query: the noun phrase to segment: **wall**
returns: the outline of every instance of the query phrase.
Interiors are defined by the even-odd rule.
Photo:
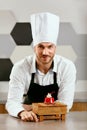
[[[75,63],[77,70],[77,79],[76,92],[87,92],[87,50],[86,52],[87,46],[87,0],[36,0],[0,0],[0,92],[6,92],[8,91],[8,87],[9,75],[11,71],[11,69],[14,64],[14,63],[23,58],[27,55],[32,54],[32,50],[30,46],[29,46],[32,40],[30,25],[29,20],[30,22],[29,15],[33,13],[48,11],[60,16],[60,28],[59,37],[58,41],[57,54],[60,54],[70,59]]]

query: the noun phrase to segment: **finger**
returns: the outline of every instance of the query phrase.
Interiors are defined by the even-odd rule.
[[[23,121],[27,121],[27,117],[25,116],[21,116],[21,120]]]
[[[37,122],[38,120],[38,119],[36,115],[36,114],[31,111],[27,112],[29,111],[24,111],[26,112],[22,112],[21,115],[21,120],[26,121],[33,121]]]
[[[31,112],[32,116],[33,116],[33,120],[36,122],[38,122],[38,119],[35,113]]]
[[[22,116],[22,120],[27,121],[34,121],[34,119],[31,113],[32,112],[28,112],[26,113]]]
[[[28,119],[32,121],[34,120],[33,115],[32,117],[32,113],[29,113],[28,115]]]
[[[21,114],[21,120],[26,121],[28,121],[30,119],[30,115],[28,115],[28,112],[25,112]]]

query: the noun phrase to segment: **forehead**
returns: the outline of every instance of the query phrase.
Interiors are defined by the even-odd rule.
[[[56,46],[52,43],[48,42],[43,42],[41,43],[40,43],[36,46],[45,46],[43,47],[52,46]]]

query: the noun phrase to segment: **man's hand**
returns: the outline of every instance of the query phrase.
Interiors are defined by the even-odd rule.
[[[19,118],[20,116],[21,120],[26,121],[33,121],[38,122],[38,119],[36,115],[33,111],[27,111],[25,110],[19,113]]]
[[[31,111],[32,109],[32,105],[23,104],[23,108],[28,111]]]

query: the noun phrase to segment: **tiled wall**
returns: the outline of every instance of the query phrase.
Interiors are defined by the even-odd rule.
[[[57,54],[63,55],[64,56],[70,59],[75,63],[77,70],[77,80],[76,91],[87,91],[87,50],[86,52],[87,46],[87,0],[36,0],[0,0],[0,91],[8,92],[8,87],[9,75],[11,71],[11,69],[14,64],[14,63],[23,58],[27,55],[29,55],[33,53],[33,51],[30,45],[32,41],[31,29],[29,19],[30,14],[40,12],[48,11],[60,16],[60,29],[58,43],[57,50]]]

